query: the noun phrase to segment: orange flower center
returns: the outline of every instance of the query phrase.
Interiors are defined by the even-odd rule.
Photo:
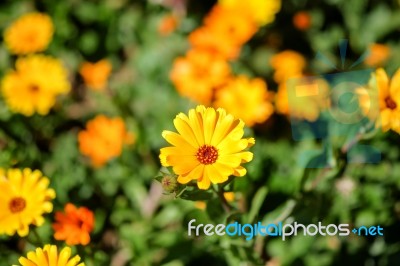
[[[39,86],[35,85],[30,85],[29,87],[29,91],[33,94],[38,92],[39,90]]]
[[[218,151],[214,146],[208,145],[202,145],[204,146],[200,147],[196,154],[196,157],[199,162],[206,165],[215,163],[218,158]]]
[[[16,197],[12,199],[9,204],[9,208],[12,213],[16,213],[20,212],[24,210],[26,206],[26,200],[20,197]]]
[[[388,107],[388,108],[393,110],[397,108],[397,105],[395,101],[389,96],[385,99],[386,106]]]

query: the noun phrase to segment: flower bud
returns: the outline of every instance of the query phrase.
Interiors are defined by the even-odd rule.
[[[177,187],[177,181],[175,176],[171,175],[164,175],[161,180],[161,184],[164,190],[171,193],[175,191]]]

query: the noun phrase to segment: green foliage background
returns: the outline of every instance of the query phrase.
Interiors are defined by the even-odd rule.
[[[193,202],[164,195],[158,183],[154,179],[160,168],[158,157],[159,149],[167,144],[160,136],[163,129],[173,129],[172,121],[177,113],[186,111],[195,105],[177,94],[168,77],[174,58],[185,53],[188,47],[187,34],[200,25],[202,18],[213,5],[213,1],[187,1],[187,16],[183,18],[178,29],[165,38],[156,31],[162,17],[171,12],[169,7],[163,6],[154,1],[105,0],[89,1],[69,0],[15,1],[9,0],[0,2],[0,32],[20,15],[33,10],[47,12],[52,18],[57,29],[47,53],[61,58],[70,71],[73,90],[71,94],[59,100],[57,105],[49,115],[43,117],[38,115],[28,118],[10,112],[0,99],[0,167],[40,168],[50,179],[58,197],[54,200],[55,210],[61,210],[69,201],[79,206],[86,206],[95,212],[96,225],[90,246],[76,249],[88,265],[233,265],[274,265],[272,261],[279,261],[283,265],[400,265],[400,186],[399,135],[394,133],[380,133],[372,139],[363,141],[382,151],[382,161],[375,165],[348,165],[341,167],[342,158],[336,157],[337,168],[324,172],[320,169],[304,169],[298,162],[300,157],[307,162],[302,151],[322,145],[313,141],[299,143],[292,140],[289,120],[285,117],[275,115],[266,123],[250,130],[257,142],[253,148],[254,160],[246,166],[248,175],[235,180],[229,188],[240,193],[241,197],[235,204],[239,211],[226,216],[217,198],[210,199],[206,211],[196,209]],[[265,78],[270,90],[276,90],[268,60],[277,51],[291,49],[301,52],[309,59],[309,72],[324,73],[330,70],[314,58],[316,52],[321,51],[335,62],[340,62],[337,46],[339,39],[349,39],[350,51],[347,61],[354,62],[374,41],[391,46],[392,54],[385,67],[390,75],[399,67],[400,53],[399,44],[400,10],[398,1],[359,0],[289,1],[285,0],[275,22],[260,29],[256,36],[243,48],[240,59],[233,63],[234,72]],[[380,224],[384,229],[384,237],[307,237],[300,235],[283,242],[280,238],[258,237],[251,241],[238,237],[187,237],[187,222],[194,218],[200,223],[217,223],[235,220],[245,223],[259,222],[294,221],[305,223],[348,223],[355,226]],[[98,114],[122,117],[130,130],[138,136],[135,145],[125,148],[123,154],[100,169],[93,169],[87,159],[80,154],[77,143],[77,132],[84,128],[86,122]],[[113,73],[110,79],[108,93],[98,93],[86,90],[76,70],[83,61],[95,61],[107,57],[113,63]],[[0,266],[15,264],[20,256],[33,249],[38,240],[32,232],[27,241],[18,237],[0,237]],[[292,18],[296,11],[307,10],[312,15],[312,27],[303,33],[293,27]],[[14,58],[1,42],[0,49],[0,76],[13,66]],[[51,226],[53,215],[46,216],[46,224],[37,230],[43,243],[53,242]],[[338,185],[342,180],[349,181],[355,188],[347,195]],[[330,148],[336,152],[346,141],[340,140]]]

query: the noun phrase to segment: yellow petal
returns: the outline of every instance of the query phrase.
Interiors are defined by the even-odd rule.
[[[220,156],[230,154],[233,154],[239,152],[247,148],[249,143],[247,139],[243,139],[235,141],[230,140],[227,138],[226,137],[217,147]]]
[[[197,144],[197,146],[200,146],[196,137],[188,121],[188,119],[186,115],[182,113],[181,113],[177,115],[173,122],[175,127],[180,135],[189,143],[191,143],[193,145]]]
[[[381,98],[385,99],[389,94],[389,79],[384,69],[380,68],[376,71],[375,75],[378,88],[380,95]]]
[[[173,165],[173,169],[176,175],[177,173],[178,175],[187,173],[192,170],[200,164],[200,163],[196,158],[195,156],[174,156],[172,155],[167,157],[167,160],[168,164]]]
[[[224,182],[228,180],[229,175],[226,175],[223,171],[224,169],[221,167],[218,168],[213,165],[209,165],[205,166],[205,175],[208,176],[208,177],[213,184],[223,183]],[[219,171],[220,169],[221,171]]]
[[[393,76],[391,80],[390,89],[390,93],[392,96],[397,95],[395,96],[400,96],[400,67],[395,73]],[[393,99],[397,102],[395,103],[400,103],[400,99]]]
[[[246,175],[247,171],[244,167],[240,166],[236,168],[233,174],[235,176],[240,176],[238,177]]]
[[[193,170],[186,174],[178,176],[178,177],[177,181],[182,184],[185,184],[191,181],[192,180],[200,179],[203,175],[204,169],[204,165],[200,164],[198,166],[193,169]]]
[[[215,127],[217,120],[217,115],[214,108],[207,108],[203,116],[204,130],[204,140],[206,144],[210,144],[213,136]]]
[[[23,266],[37,266],[37,264],[36,264],[30,260],[24,257],[20,257],[19,259],[19,263]]]
[[[174,132],[168,131],[166,130],[162,132],[163,139],[164,138],[172,145],[180,148],[188,152],[189,153],[195,153],[197,149],[193,145],[197,144],[195,143],[189,143],[180,135]]]
[[[69,259],[71,255],[71,249],[69,247],[65,247],[60,253],[58,262],[57,266],[65,266]]]
[[[194,134],[196,137],[197,143],[200,145],[198,146],[202,146],[205,144],[204,135],[203,121],[202,118],[201,113],[198,112],[192,109],[189,112],[189,120],[187,121],[192,129]]]

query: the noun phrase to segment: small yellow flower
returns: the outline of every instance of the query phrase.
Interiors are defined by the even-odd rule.
[[[71,257],[72,253],[71,248],[67,247],[63,248],[59,253],[56,245],[45,245],[44,248],[38,248],[34,251],[28,252],[27,257],[20,257],[19,262],[21,266],[86,266],[81,260],[80,256],[76,255]]]
[[[36,112],[42,115],[46,115],[54,105],[58,95],[68,93],[70,89],[70,84],[68,80],[67,73],[60,60],[44,55],[28,55],[30,56],[19,58],[16,62],[16,70],[11,70],[6,74],[1,83],[1,91],[9,108],[13,111],[27,116],[31,116]]]
[[[270,101],[272,98],[272,93],[268,92],[266,84],[262,79],[250,79],[244,76],[240,76],[231,80],[224,86],[216,92],[216,101],[214,102],[214,106],[223,108],[236,117],[240,118],[250,127],[257,123],[263,123],[273,114],[274,108]]]
[[[275,14],[280,10],[281,6],[281,0],[249,0],[245,1],[241,0],[219,0],[219,3],[224,6],[231,7],[240,7],[244,12],[245,10],[253,16],[253,17],[260,25],[264,25],[272,22],[275,18]]]
[[[206,209],[207,205],[205,201],[195,201],[194,205],[197,209],[204,210]]]
[[[39,226],[41,226],[44,222],[43,214],[52,212],[53,206],[50,200],[55,198],[55,193],[53,189],[49,188],[49,180],[47,177],[43,177],[41,172],[38,170],[25,169],[21,171],[20,169],[9,169],[8,171],[0,170],[0,189],[1,193],[0,200],[0,234],[14,235],[16,232],[21,236],[26,236],[29,232],[29,225],[33,224]]]
[[[233,192],[224,192],[224,198],[229,202],[233,202],[235,199],[235,193]]]
[[[225,110],[221,108],[217,109],[205,107],[201,105],[195,109],[191,109],[188,116],[182,113],[178,114],[174,121],[174,125],[178,132],[163,131],[162,135],[172,146],[160,149],[160,159],[163,166],[172,166],[173,170],[178,176],[177,181],[182,184],[186,184],[192,181],[197,181],[197,186],[201,189],[208,189],[211,183],[215,184],[227,181],[229,176],[244,176],[246,173],[246,169],[240,165],[250,161],[254,158],[252,153],[244,150],[256,143],[253,138],[246,139],[242,138],[244,134],[244,122],[239,119],[235,119],[233,115],[227,114]]]
[[[5,31],[4,36],[4,40],[7,47],[13,54],[20,54],[20,55],[44,51],[47,47],[52,38],[54,30],[53,24],[50,17],[46,14],[34,12],[35,13],[29,13],[22,16],[11,24]]]
[[[400,69],[397,70],[390,82],[389,78],[384,69],[380,68],[373,74],[373,78],[375,78],[379,93],[379,100],[380,118],[377,122],[377,126],[381,126],[383,131],[385,132],[391,129],[395,131],[400,134]]]
[[[104,59],[94,63],[87,62],[83,63],[79,71],[85,83],[90,89],[95,90],[103,90],[107,85],[108,78],[110,74],[112,69],[112,65],[111,64],[108,60]]]

